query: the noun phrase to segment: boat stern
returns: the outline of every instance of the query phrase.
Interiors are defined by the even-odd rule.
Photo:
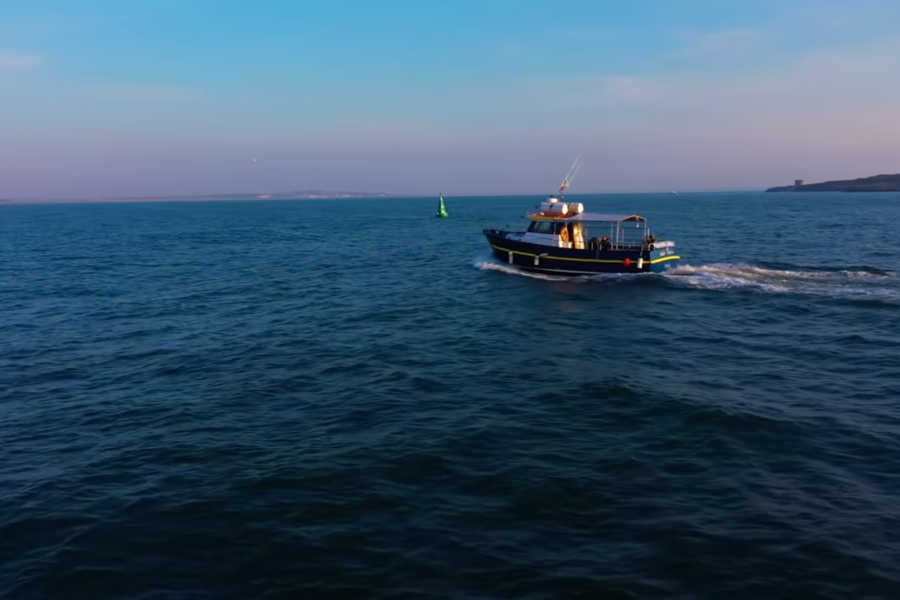
[[[654,243],[648,253],[649,257],[647,261],[649,264],[649,271],[656,273],[662,273],[675,267],[681,258],[676,251],[674,242],[668,241],[661,241]]]

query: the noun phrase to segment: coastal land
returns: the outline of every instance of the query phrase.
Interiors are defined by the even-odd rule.
[[[819,183],[805,184],[802,180],[798,180],[794,185],[768,188],[765,192],[895,192],[900,191],[900,173],[891,175],[878,175],[870,177],[847,180],[828,181]]]

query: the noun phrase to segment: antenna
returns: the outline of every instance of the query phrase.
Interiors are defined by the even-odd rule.
[[[581,166],[580,160],[582,156],[579,154],[560,186],[559,191],[560,199],[564,194],[564,192],[570,185]]]

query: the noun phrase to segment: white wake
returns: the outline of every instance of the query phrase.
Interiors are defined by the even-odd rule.
[[[475,262],[476,268],[547,281],[625,283],[652,279],[681,288],[716,291],[743,290],[773,294],[795,294],[875,301],[900,304],[900,277],[895,273],[873,269],[821,269],[798,267],[780,268],[747,264],[736,264],[724,263],[704,265],[680,265],[662,274],[604,274],[577,276],[561,276],[532,272],[501,263],[483,259]]]
[[[895,273],[872,270],[839,269],[827,270],[796,268],[782,269],[746,264],[735,264],[724,263],[697,266],[681,265],[667,272],[663,276],[669,282],[681,287],[709,290],[749,289],[765,293],[788,294],[799,294],[894,302],[900,302],[900,280]]]

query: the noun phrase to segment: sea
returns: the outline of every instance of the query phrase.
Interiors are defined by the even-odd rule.
[[[48,599],[660,599],[900,599],[900,194],[746,193],[569,196],[593,212],[643,214],[658,239],[675,241],[682,262],[668,273],[567,278],[523,273],[493,259],[481,228],[521,225],[542,197],[446,197],[449,219],[436,219],[437,198],[0,205],[0,599]]]

